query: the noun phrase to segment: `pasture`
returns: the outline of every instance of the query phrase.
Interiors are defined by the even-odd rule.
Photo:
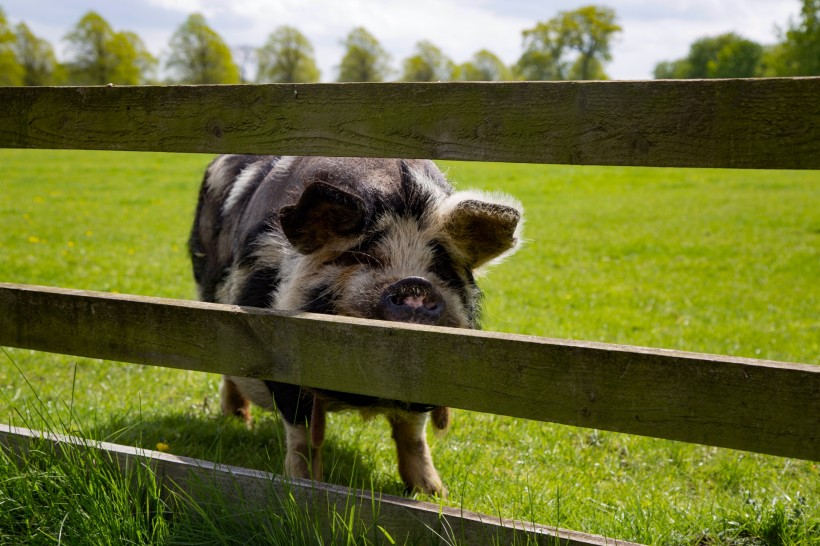
[[[525,248],[484,276],[486,329],[518,333],[820,364],[820,324],[818,295],[820,234],[820,172],[613,168],[440,162],[456,186],[503,190],[519,198],[525,206]],[[448,435],[432,438],[433,455],[451,494],[445,503],[479,511],[653,544],[820,544],[820,474],[817,463],[458,411]],[[185,299],[195,296],[185,245],[201,176],[211,156],[135,153],[0,150],[5,175],[0,182],[0,280]],[[253,431],[219,415],[216,376],[8,349],[0,358],[0,421],[37,428],[45,425],[77,429],[92,437],[260,469],[279,471],[282,463],[282,440],[276,416],[257,412]],[[401,495],[388,428],[381,420],[363,423],[356,415],[331,415],[326,448],[326,480]],[[2,485],[0,502],[11,499],[10,488]]]

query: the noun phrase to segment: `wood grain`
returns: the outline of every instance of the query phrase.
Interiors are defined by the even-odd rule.
[[[261,378],[315,387],[586,427],[820,461],[820,366],[784,363],[643,348],[421,326],[319,315],[286,316],[263,310],[202,303],[16,285],[0,284],[0,345],[136,363]]]
[[[63,450],[76,448],[98,450],[110,456],[113,462],[122,470],[141,464],[150,467],[159,482],[170,491],[183,493],[183,498],[208,503],[214,502],[215,489],[226,501],[232,501],[230,517],[240,519],[268,512],[281,513],[291,498],[307,511],[319,515],[309,519],[320,524],[327,544],[334,538],[331,529],[334,512],[343,516],[355,514],[357,524],[378,534],[377,525],[386,529],[397,543],[449,544],[447,538],[456,539],[461,544],[509,544],[520,543],[555,546],[640,546],[633,543],[595,535],[497,517],[409,499],[298,479],[288,480],[270,473],[126,446],[0,424],[0,445],[24,460],[31,449],[50,450],[60,455]]]
[[[776,78],[772,79],[472,83],[278,84],[227,86],[65,87],[0,88],[0,148],[57,148],[182,152],[393,157],[596,165],[810,169],[820,169],[820,78]]]

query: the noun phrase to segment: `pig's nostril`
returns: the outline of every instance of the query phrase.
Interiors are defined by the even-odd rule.
[[[443,315],[444,303],[440,294],[429,281],[420,277],[408,277],[390,285],[384,290],[382,298],[382,306],[386,320],[423,323],[428,324],[438,324]]]
[[[437,304],[429,294],[423,295],[414,295],[399,296],[394,303],[396,305],[401,305],[413,308],[419,308],[423,307],[429,310]]]

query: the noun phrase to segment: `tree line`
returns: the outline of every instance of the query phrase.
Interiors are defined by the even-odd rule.
[[[790,21],[785,29],[778,29],[779,42],[773,45],[763,45],[734,33],[702,38],[691,44],[688,55],[680,59],[658,63],[654,70],[654,77],[661,79],[764,77],[787,76],[820,76],[820,0],[802,0],[800,15],[796,21]]]
[[[249,72],[260,83],[311,83],[319,81],[321,76],[311,42],[296,28],[287,25],[275,29],[261,47],[241,46],[231,49],[201,14],[193,14],[172,34],[163,63],[153,56],[134,32],[114,30],[100,14],[90,11],[62,38],[67,52],[65,63],[58,62],[52,45],[36,36],[23,21],[12,28],[0,7],[0,85],[60,85],[179,83],[199,84],[218,83],[238,83],[250,81]],[[418,41],[412,55],[401,61],[401,70],[394,70],[391,56],[371,33],[361,27],[352,29],[342,42],[344,53],[339,65],[336,80],[342,82],[371,82],[398,79],[409,81],[544,79],[584,79],[607,78],[602,66],[611,59],[610,44],[612,37],[621,30],[613,10],[595,5],[561,13],[555,17],[523,32],[524,52],[516,64],[508,66],[495,54],[485,49],[476,52],[470,60],[458,65],[430,41]],[[156,75],[162,67],[167,77],[161,81]]]
[[[12,28],[0,6],[0,85],[89,85],[113,83],[123,85],[170,83],[206,84],[255,82],[266,83],[314,83],[321,77],[311,42],[295,27],[282,26],[274,30],[261,47],[241,46],[231,49],[201,14],[192,14],[173,33],[162,62],[150,53],[139,36],[132,32],[115,30],[98,12],[87,12],[64,37],[66,60],[59,63],[51,44],[35,35],[23,21]],[[608,78],[604,68],[611,57],[610,43],[621,30],[614,9],[592,5],[561,13],[522,32],[522,55],[511,67],[486,48],[459,65],[428,40],[417,42],[413,54],[401,61],[399,71],[393,68],[391,56],[365,27],[353,28],[342,42],[344,50],[335,80],[342,82],[374,82],[395,79],[415,81],[584,80]],[[763,46],[733,33],[704,38],[693,43],[686,58],[658,63],[654,72],[656,78],[689,78],[820,75],[820,0],[804,0],[799,21],[791,21],[776,45]],[[157,75],[162,67],[167,77],[160,79]]]

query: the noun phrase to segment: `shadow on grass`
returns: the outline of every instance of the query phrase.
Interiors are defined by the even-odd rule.
[[[113,416],[106,422],[96,424],[85,431],[90,437],[114,443],[167,452],[174,455],[196,458],[218,463],[281,474],[285,455],[284,436],[281,424],[277,418],[267,416],[256,420],[250,430],[240,420],[229,417],[205,417],[183,413],[136,418],[128,415]],[[360,450],[328,438],[322,449],[324,469],[323,481],[343,486],[364,489],[375,489],[387,494],[403,495],[404,485],[397,479],[377,479],[374,475],[375,470],[372,463],[362,456]]]
[[[14,402],[5,390],[0,390],[0,401],[7,405],[8,423],[16,426],[120,444],[223,464],[281,474],[285,455],[283,427],[277,414],[254,408],[254,425],[249,429],[240,419],[224,416],[205,399],[203,403],[192,405],[185,409],[153,408],[144,413],[141,408],[134,411],[97,412],[95,408],[79,411],[75,406],[74,392],[77,370],[75,364],[70,395],[66,397],[41,397],[36,386],[30,382],[23,370],[5,348],[0,347],[0,359],[5,357],[17,373],[21,384],[29,392],[22,402]],[[323,482],[400,496],[404,494],[404,486],[399,477],[377,472],[373,462],[359,446],[344,439],[328,437],[322,449],[324,468]]]

